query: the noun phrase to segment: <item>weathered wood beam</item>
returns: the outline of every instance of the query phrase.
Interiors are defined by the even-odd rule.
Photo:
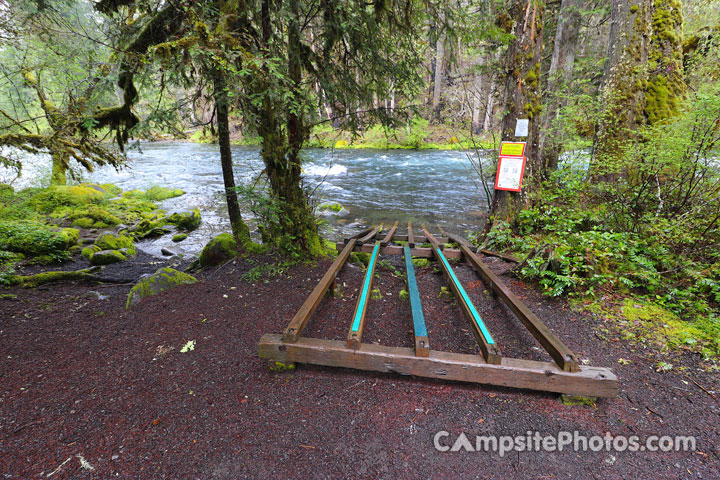
[[[372,283],[376,265],[380,249],[380,243],[378,240],[374,246],[373,251],[367,269],[360,293],[353,316],[353,320],[347,336],[347,344],[348,348],[356,349],[360,347],[364,327],[366,310],[370,299],[370,294],[372,287]]]
[[[618,378],[608,369],[581,365],[579,372],[571,373],[561,370],[554,363],[515,359],[504,357],[500,364],[489,364],[479,355],[461,354],[431,350],[428,357],[416,356],[412,348],[364,344],[357,350],[347,349],[346,342],[302,337],[295,343],[284,342],[278,334],[265,334],[259,342],[258,353],[261,358],[288,363],[292,362],[351,368],[367,371],[392,372],[400,374],[501,386],[595,397],[616,397],[618,390]]]
[[[408,290],[413,322],[413,326],[415,341],[415,355],[428,358],[430,350],[429,341],[420,298],[410,249],[408,245],[404,245],[404,253]]]
[[[383,225],[380,225],[374,229],[369,233],[366,235],[361,237],[356,240],[356,245],[362,245],[374,239],[379,232],[383,230]]]
[[[510,308],[529,331],[563,370],[575,373],[580,369],[575,354],[528,308],[486,264],[464,244],[458,236],[450,235],[450,239],[458,243],[466,259],[472,264],[483,280],[493,292],[498,297]]]
[[[433,248],[415,247],[417,248],[411,248],[411,255],[415,257],[429,258],[433,257]],[[383,255],[403,255],[403,247],[396,245],[389,245],[386,247],[381,247],[380,253]],[[462,252],[458,249],[445,249],[444,252],[447,258],[462,258]],[[361,246],[356,246],[354,250],[355,252],[372,253],[374,246],[373,244],[365,244]],[[336,248],[339,252],[344,248],[345,244],[341,243],[336,243]]]
[[[410,248],[414,248],[415,247],[415,243],[414,234],[412,226],[412,222],[408,222],[408,233],[407,237],[403,240],[407,241]]]
[[[297,341],[312,315],[319,305],[326,292],[333,285],[337,275],[355,248],[355,239],[360,235],[366,234],[367,230],[348,239],[346,244],[340,253],[297,312],[284,332],[283,337],[284,341],[289,342],[293,342]]]
[[[500,350],[463,287],[455,275],[445,256],[441,250],[441,247],[436,239],[423,226],[423,231],[426,237],[431,244],[435,255],[448,280],[449,284],[468,323],[473,333],[487,363],[496,364],[500,364],[502,356]]]
[[[392,241],[394,235],[397,230],[398,224],[397,220],[393,226],[381,241],[381,246],[385,247],[386,246]]]

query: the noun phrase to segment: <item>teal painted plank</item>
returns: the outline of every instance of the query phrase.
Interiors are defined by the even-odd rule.
[[[420,298],[413,264],[409,246],[405,244],[404,249],[404,254],[405,258],[408,284],[408,288],[412,313],[415,336],[422,337],[428,337]]]
[[[452,281],[454,282],[457,288],[470,310],[475,322],[480,329],[487,343],[491,345],[495,343],[491,335],[464,289],[462,285],[457,278],[447,260],[443,254],[439,249],[435,249],[436,253],[447,269]]]
[[[373,271],[373,267],[377,259],[380,246],[380,242],[376,242],[372,254],[370,261],[368,265],[366,275],[364,281],[360,299],[356,311],[352,326],[352,331],[357,332],[359,329],[364,308],[365,303],[367,302],[368,292],[372,277]]]

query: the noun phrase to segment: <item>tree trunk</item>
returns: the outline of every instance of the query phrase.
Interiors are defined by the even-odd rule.
[[[562,150],[562,138],[561,129],[554,125],[560,110],[566,104],[562,97],[562,91],[572,80],[575,56],[578,43],[581,17],[580,8],[585,0],[562,0],[558,16],[557,27],[552,58],[548,75],[548,84],[545,95],[549,99],[543,112],[541,134],[539,145],[540,162],[547,173],[557,168],[558,160]]]
[[[432,108],[435,116],[438,120],[440,117],[442,96],[444,89],[445,67],[445,37],[443,34],[437,41],[436,48],[434,77],[433,82],[433,89]]]
[[[266,94],[259,114],[260,120],[258,130],[263,140],[261,155],[264,162],[272,194],[280,211],[277,219],[265,233],[266,238],[284,252],[298,255],[315,257],[322,254],[322,248],[315,220],[305,192],[302,187],[302,176],[300,151],[309,133],[309,128],[303,122],[303,112],[307,106],[301,103],[303,99],[300,93],[302,78],[302,65],[297,5],[291,4],[292,15],[288,24],[287,48],[288,52],[288,78],[291,86],[289,93],[293,98],[286,107],[285,113],[287,120],[283,130],[279,115],[281,108],[278,102]],[[269,37],[269,29],[263,29],[266,42]]]
[[[69,161],[69,155],[65,150],[52,151],[52,164],[51,185],[67,185],[67,173]]]
[[[232,233],[240,244],[246,245],[250,240],[248,227],[242,219],[236,189],[230,144],[229,119],[229,110],[225,80],[223,72],[215,70],[213,74],[214,86],[214,98],[216,106],[218,138],[225,193]]]
[[[609,50],[608,68],[606,68],[607,77],[602,91],[603,107],[598,124],[590,167],[590,176],[597,181],[613,181],[620,173],[618,163],[628,142],[634,140],[638,128],[644,124],[644,113],[646,101],[646,90],[648,79],[647,64],[651,25],[650,13],[652,0],[634,0],[627,10],[627,19],[615,18],[617,31],[611,36],[609,49],[622,48],[620,52]],[[622,32],[618,30],[625,25],[628,31]],[[614,64],[611,64],[612,59],[616,59]]]
[[[511,32],[515,38],[510,45],[506,55],[505,102],[505,114],[502,121],[502,139],[508,141],[516,140],[527,141],[526,155],[527,159],[522,188],[522,192],[495,191],[486,231],[497,221],[513,221],[517,213],[528,206],[528,194],[537,188],[544,172],[543,166],[539,161],[538,149],[541,107],[540,75],[543,47],[542,36],[544,4],[533,0],[513,0],[510,12],[515,24]],[[515,139],[514,134],[517,119],[529,119],[529,137]]]

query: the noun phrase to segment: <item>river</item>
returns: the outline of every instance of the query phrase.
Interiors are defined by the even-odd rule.
[[[303,152],[305,161],[303,165],[307,186],[314,190],[319,202],[338,202],[345,208],[341,213],[325,212],[322,216],[321,232],[328,238],[336,239],[363,226],[400,221],[402,227],[409,221],[418,226],[424,223],[433,228],[439,226],[458,233],[479,228],[482,222],[481,213],[486,207],[482,187],[466,153],[461,151],[413,150],[337,150],[309,149]],[[176,142],[155,142],[142,144],[128,153],[130,161],[118,171],[110,167],[102,167],[85,176],[87,181],[102,183],[114,183],[125,190],[146,189],[154,185],[181,188],[185,195],[160,203],[167,210],[200,208],[203,216],[203,225],[183,242],[172,246],[177,252],[196,254],[210,237],[229,229],[223,195],[223,185],[217,145]],[[247,184],[254,181],[263,169],[258,147],[236,147],[232,148],[236,182]],[[152,253],[159,253],[160,247],[171,245],[169,238],[163,238],[140,245],[142,249]],[[23,179],[15,184],[16,188],[28,183],[27,179],[33,175],[33,169],[26,167]],[[251,211],[245,210],[244,217],[252,219]]]

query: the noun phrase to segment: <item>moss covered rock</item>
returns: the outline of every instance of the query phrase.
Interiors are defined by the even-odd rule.
[[[92,203],[97,203],[109,196],[106,190],[98,185],[92,184],[81,184],[72,186],[58,185],[52,186],[47,189],[41,191],[32,198],[31,202],[36,209],[42,213],[49,213],[61,206],[67,206],[86,205]]]
[[[103,249],[95,245],[91,245],[82,249],[81,253],[82,257],[89,261],[91,261],[91,259],[95,253],[99,252]]]
[[[170,189],[158,186],[154,186],[147,190],[144,195],[145,198],[151,201],[160,201],[179,196],[183,195],[185,192],[179,189]]]
[[[60,232],[54,231],[48,226],[36,222],[14,221],[0,221],[0,249],[32,256],[59,254],[67,249],[68,237]]]
[[[188,235],[185,233],[181,233],[177,234],[172,237],[172,241],[178,243],[176,242],[180,242],[186,239]]]
[[[117,216],[105,209],[97,206],[89,206],[91,207],[76,209],[69,213],[66,218],[71,221],[73,225],[82,228],[106,228],[120,224],[123,221]]]
[[[78,243],[79,239],[79,230],[72,228],[62,228],[59,232],[66,240],[66,248],[72,247]]]
[[[223,233],[211,240],[203,249],[198,260],[199,266],[202,268],[219,265],[228,261],[234,258],[238,255],[238,245],[234,237],[228,233]]]
[[[119,250],[126,249],[128,255],[135,255],[136,249],[132,238],[124,235],[117,235],[110,232],[103,232],[95,241],[95,245],[101,249],[99,250]]]
[[[126,304],[126,308],[130,308],[138,303],[144,298],[163,292],[177,285],[188,284],[192,284],[197,282],[196,278],[188,274],[166,267],[160,269],[150,276],[141,280],[133,287],[128,295]]]
[[[187,212],[174,212],[166,218],[167,223],[173,224],[182,230],[191,231],[196,229],[200,226],[201,220],[201,215],[199,209],[195,208],[194,210]]]
[[[123,252],[119,250],[101,250],[92,254],[89,260],[92,265],[97,266],[106,265],[123,261],[127,258]]]

